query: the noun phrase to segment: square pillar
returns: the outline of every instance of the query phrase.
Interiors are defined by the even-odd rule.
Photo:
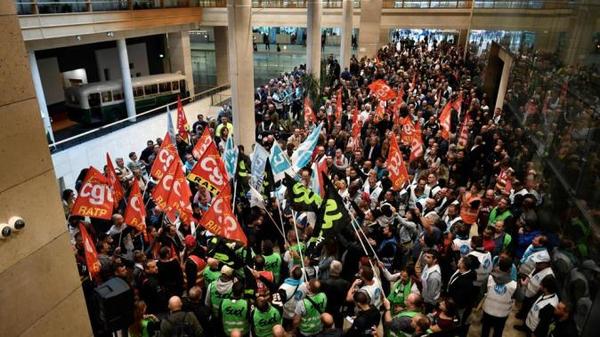
[[[168,51],[170,66],[172,72],[181,72],[186,78],[188,93],[192,96],[195,94],[193,78],[193,71],[191,57],[191,51],[190,40],[188,31],[182,31],[180,32],[168,33],[167,36]]]

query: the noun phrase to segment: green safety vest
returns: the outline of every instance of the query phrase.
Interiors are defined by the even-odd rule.
[[[266,255],[264,256],[265,262],[265,270],[272,272],[274,277],[274,281],[279,284],[281,269],[281,264],[282,262],[281,255],[275,252],[270,255]]]
[[[248,171],[246,167],[246,163],[242,160],[239,160],[238,165],[239,166],[238,170],[238,174],[240,177],[244,177],[248,176]]]
[[[506,220],[508,217],[512,215],[512,213],[507,209],[503,212],[499,214],[498,215],[498,211],[497,207],[494,207],[490,213],[488,221],[489,225],[494,225],[497,221],[501,220],[502,221]]]
[[[204,269],[203,273],[205,284],[209,284],[215,281],[219,278],[221,274],[219,270],[215,271],[211,270],[208,266]]]
[[[412,319],[415,316],[420,313],[416,311],[402,311],[393,318],[398,318],[407,317]],[[408,337],[412,336],[412,334],[401,331],[394,331],[390,329],[387,331],[389,332],[388,336],[393,337]]]
[[[248,316],[248,304],[247,300],[243,299],[223,299],[221,306],[221,312],[222,322],[225,334],[227,336],[231,335],[232,330],[237,329],[241,332],[242,335],[246,335],[249,331]]]
[[[305,245],[302,243],[298,244],[295,244],[290,247],[290,251],[294,251],[300,255],[298,252],[301,250],[303,256],[306,249],[305,250]],[[293,264],[296,265],[301,265],[301,263],[300,256],[293,258]]]
[[[218,293],[217,289],[216,284],[217,281],[213,281],[209,286],[209,290],[208,290],[210,298],[211,306],[212,311],[215,316],[219,314],[219,309],[223,300],[231,298],[231,288],[227,293],[223,294]]]
[[[391,311],[392,315],[398,314],[398,312],[395,312],[394,309],[395,306],[399,305],[404,307],[407,298],[411,292],[412,287],[412,283],[409,279],[408,284],[404,285],[399,281],[395,284],[388,297],[388,299],[392,306]]]
[[[272,330],[273,326],[282,323],[282,318],[280,313],[277,309],[270,305],[269,304],[269,309],[265,312],[255,309],[252,317],[255,337],[272,337]]]
[[[322,328],[321,318],[320,320],[321,313],[323,313],[327,304],[327,298],[324,293],[320,293],[309,297],[312,301],[306,298],[302,300],[305,308],[305,313],[300,323],[299,330],[303,335],[308,336],[314,335],[320,332]],[[312,302],[314,302],[317,306],[316,308]]]

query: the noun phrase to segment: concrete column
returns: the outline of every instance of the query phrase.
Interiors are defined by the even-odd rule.
[[[254,79],[252,37],[252,28],[251,19],[252,13],[251,0],[227,0],[228,22],[228,41],[229,51],[232,55],[229,59],[229,75],[231,86],[231,91],[233,114],[234,135],[236,143],[245,146],[246,153],[250,153],[255,140],[254,98]]]
[[[228,44],[228,31],[227,27],[223,26],[215,26],[214,29],[215,51],[216,65],[216,72],[217,86],[223,85],[229,82],[229,67]]]
[[[87,312],[81,282],[73,256],[74,252],[70,243],[70,233],[65,230],[65,220],[57,180],[44,129],[32,80],[32,74],[14,1],[1,1],[0,14],[3,32],[0,36],[0,45],[4,46],[0,51],[0,126],[0,224],[0,230],[4,230],[11,217],[18,216],[25,220],[25,227],[16,234],[13,230],[9,237],[0,241],[0,316],[2,320],[0,336],[76,336],[89,337],[93,336]],[[57,162],[61,166],[77,165],[77,172],[88,163],[88,156],[76,162]]]
[[[320,0],[307,0],[307,55],[306,60],[307,68],[307,72],[313,75],[317,81],[320,79],[321,63],[321,24],[322,6]]]
[[[460,31],[459,29],[458,43],[457,45],[466,49],[467,48],[469,31],[466,29],[461,29]]]
[[[46,133],[50,137],[51,143],[55,141],[46,102],[41,79],[37,62],[34,51],[29,51],[28,55],[29,57],[29,63],[35,92],[38,104],[40,109],[41,115]]]
[[[117,46],[119,57],[121,71],[121,75],[123,84],[123,89],[127,114],[130,122],[136,122],[136,113],[135,104],[132,87],[131,76],[130,72],[128,54],[125,39],[118,39],[117,42]]]
[[[168,33],[167,35],[168,51],[170,66],[172,72],[181,72],[186,78],[187,86],[190,96],[195,95],[193,77],[193,71],[191,57],[191,51],[189,33],[188,31],[179,31],[181,32]]]
[[[388,28],[381,28],[379,34],[379,40],[378,49],[389,43],[390,39],[389,34],[390,36],[390,29]]]
[[[496,98],[495,108],[502,108],[504,104],[504,101],[510,76],[510,72],[512,67],[513,61],[513,57],[509,54],[504,51],[501,48],[498,55],[504,63],[502,70],[502,73],[498,90],[497,99]]]
[[[352,43],[353,21],[353,0],[343,0],[343,7],[341,27],[341,34],[340,57],[340,65],[343,71],[344,66],[349,68],[352,51]]]
[[[360,30],[358,43],[359,51],[359,59],[364,56],[371,57],[375,57],[379,44],[381,24],[382,0],[362,0],[361,3]]]

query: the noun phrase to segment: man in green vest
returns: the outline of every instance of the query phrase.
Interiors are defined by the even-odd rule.
[[[231,297],[233,282],[233,269],[227,266],[223,266],[221,269],[221,273],[220,277],[208,285],[205,303],[212,311],[213,317],[218,317],[221,304],[223,300]]]
[[[488,221],[488,225],[494,226],[497,221],[504,221],[513,215],[512,214],[508,207],[510,203],[509,199],[503,196],[499,201],[497,206],[493,208],[490,213]]]
[[[221,274],[218,268],[219,264],[219,260],[212,258],[208,258],[207,262],[207,266],[205,268],[203,272],[204,281],[207,286],[211,284],[211,283],[219,278]]]
[[[384,314],[384,324],[388,329],[390,337],[398,337],[411,336],[415,329],[411,324],[412,320],[416,315],[420,314],[423,306],[423,299],[419,294],[411,293],[408,296],[405,302],[407,308],[394,316],[391,313],[391,302],[385,298],[383,302],[385,311]]]
[[[402,270],[400,273],[400,279],[393,285],[391,290],[387,298],[391,304],[391,312],[393,316],[397,314],[406,307],[406,301],[411,292],[412,292],[413,284],[406,270]],[[384,273],[388,271],[385,269]]]
[[[232,287],[232,298],[226,298],[222,300],[220,311],[223,329],[225,336],[230,336],[233,330],[238,330],[241,336],[248,336],[250,331],[249,320],[250,306],[247,300],[243,298],[244,290],[244,286],[242,282],[235,282]]]
[[[322,329],[321,314],[324,313],[327,303],[327,298],[325,294],[320,291],[320,282],[314,278],[313,280],[309,281],[307,288],[308,292],[305,298],[298,302],[296,306],[294,319],[293,320],[293,327],[298,329],[300,336],[313,336],[319,333]]]
[[[280,312],[274,307],[270,304],[266,297],[259,296],[256,301],[256,305],[252,314],[252,320],[253,336],[258,337],[271,337],[272,335],[273,328],[275,325],[282,324],[282,317]]]
[[[262,250],[263,256],[265,260],[265,270],[272,272],[274,276],[274,280],[276,284],[279,284],[281,273],[281,269],[282,259],[280,254],[273,251],[273,242],[270,240],[264,240],[262,243]]]

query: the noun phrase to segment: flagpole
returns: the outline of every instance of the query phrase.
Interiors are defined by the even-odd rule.
[[[284,237],[284,242],[287,243],[287,240],[285,236],[285,227],[283,221],[282,210],[280,205],[279,200],[276,200],[276,204],[277,204],[280,221],[281,229],[282,232]]]
[[[276,222],[269,211],[265,208],[262,208],[266,213],[269,217],[271,221],[272,221],[274,225],[275,223],[275,227],[282,236],[284,240],[284,241],[287,245],[287,240],[283,231],[278,227]]]
[[[303,271],[303,277],[304,281],[307,281],[306,276],[306,272],[303,255],[301,251],[302,250],[301,247],[299,247],[298,252],[300,256],[301,264]],[[300,239],[296,222],[296,214],[294,210],[292,208],[292,217],[294,225],[295,232],[297,241],[298,241],[299,243]],[[291,251],[291,246],[290,249]]]

